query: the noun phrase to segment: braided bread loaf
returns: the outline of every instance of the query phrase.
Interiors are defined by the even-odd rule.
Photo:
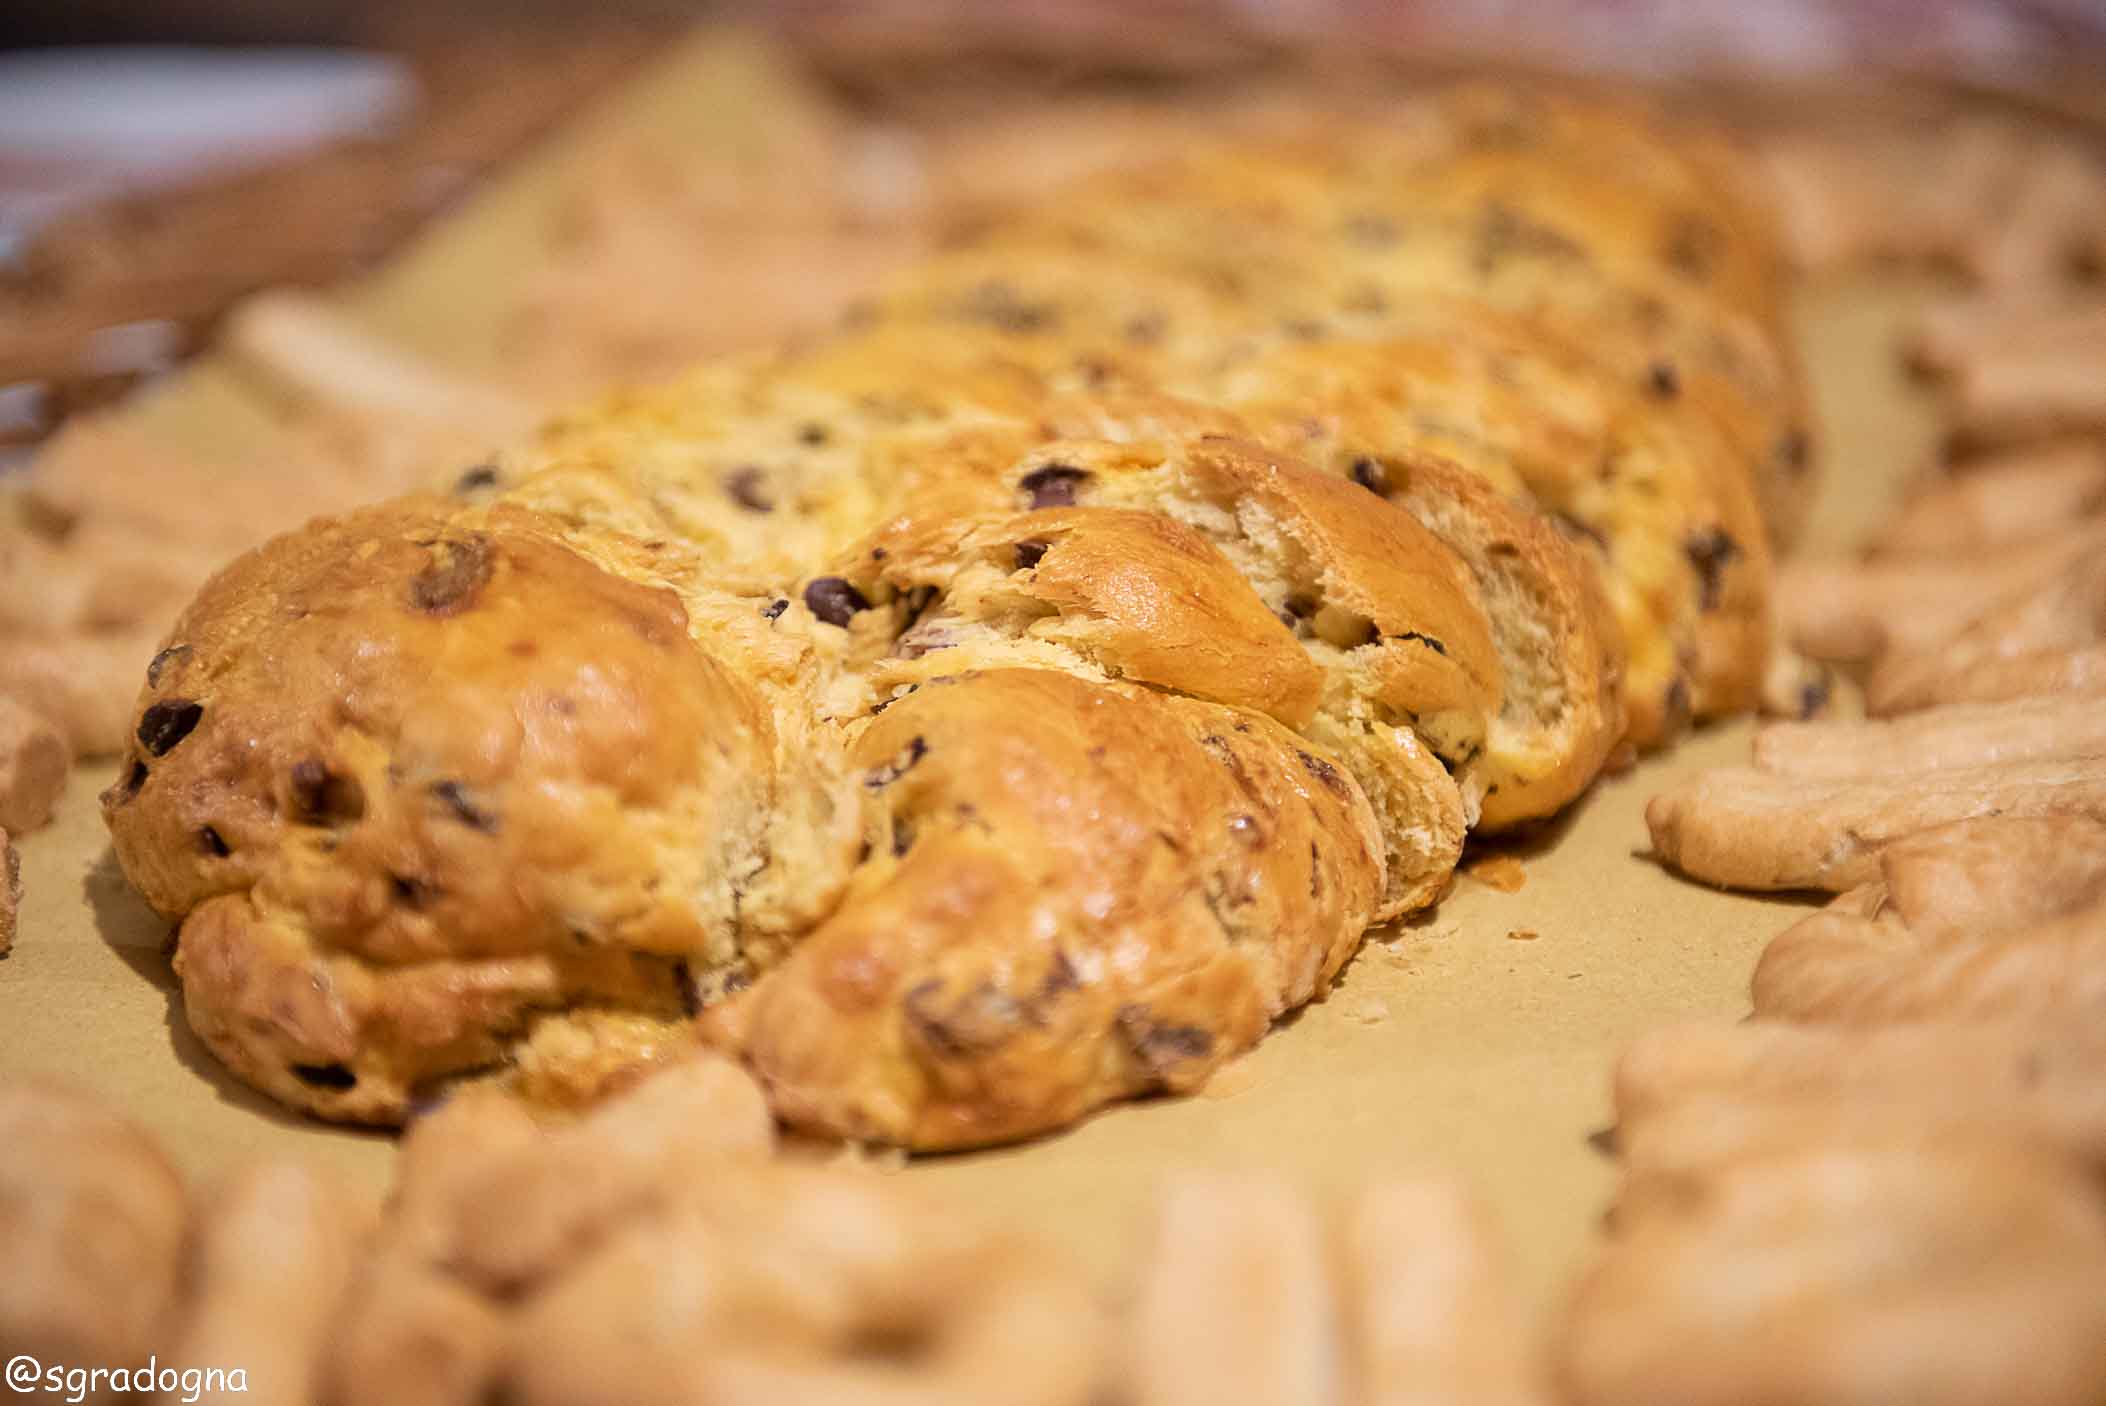
[[[743,1057],[792,1125],[921,1148],[971,1146],[1043,1132],[1135,1092],[1190,1089],[1331,981],[1367,926],[1437,900],[1469,832],[1548,817],[1586,788],[1618,742],[1663,743],[1686,717],[1747,706],[1767,635],[1767,527],[1798,511],[1797,412],[1767,246],[1719,151],[1664,140],[1636,110],[1467,89],[1418,101],[1381,128],[1346,126],[1101,178],[911,272],[827,340],[726,362],[550,423],[534,443],[427,496],[316,523],[237,560],[192,602],[149,670],[126,771],[103,799],[121,863],[152,905],[182,923],[176,961],[194,1029],[242,1077],[286,1103],[335,1119],[394,1123],[441,1080],[493,1069],[539,1100],[586,1100],[697,1035]]]

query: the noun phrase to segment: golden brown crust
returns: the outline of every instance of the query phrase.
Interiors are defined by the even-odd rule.
[[[1246,585],[1232,563],[1205,535],[1162,514],[1114,508],[1070,507],[976,517],[901,518],[849,552],[842,574],[875,603],[896,599],[910,614],[893,659],[873,668],[872,687],[880,697],[920,678],[959,671],[968,656],[978,668],[988,646],[1019,644],[1016,662],[1067,655],[1107,676],[1262,711],[1292,726],[1304,725],[1316,709],[1324,679],[1292,632]]]
[[[1277,533],[1285,550],[1314,563],[1325,606],[1340,607],[1370,621],[1370,639],[1361,645],[1373,654],[1372,662],[1357,666],[1375,682],[1374,701],[1411,717],[1421,733],[1443,755],[1480,743],[1487,721],[1502,705],[1503,680],[1476,585],[1462,559],[1406,513],[1372,511],[1364,495],[1347,482],[1314,474],[1259,446],[1209,438],[1191,460],[1184,482],[1220,508],[1232,505],[1241,521],[1256,507],[1269,518],[1246,536]]]
[[[1412,719],[1443,752],[1462,753],[1481,738],[1486,716],[1501,704],[1501,674],[1475,583],[1461,559],[1407,514],[1374,507],[1357,487],[1312,471],[1293,457],[1229,434],[1154,435],[1139,439],[1052,440],[1013,463],[950,465],[928,483],[928,504],[889,529],[907,538],[909,554],[926,554],[933,543],[912,540],[933,532],[938,543],[952,530],[939,523],[914,524],[973,502],[1043,511],[1075,504],[1163,515],[1197,532],[1222,549],[1241,578],[1210,570],[1209,585],[1229,598],[1254,592],[1269,613],[1311,621],[1300,636],[1357,655],[1352,667],[1369,699]],[[855,554],[892,550],[882,534]],[[1158,399],[1133,403],[1135,409],[1176,408]],[[1246,602],[1223,600],[1221,608],[1241,610]]]
[[[1669,742],[1691,717],[1725,715],[1748,707],[1759,664],[1748,643],[1766,620],[1767,558],[1745,494],[1722,496],[1707,480],[1728,473],[1703,426],[1678,427],[1667,408],[1608,387],[1544,334],[1461,306],[1437,316],[1432,299],[1414,305],[1414,317],[1430,325],[1410,333],[1346,343],[1283,342],[1229,374],[1191,389],[1229,402],[1260,432],[1340,474],[1376,484],[1433,455],[1451,459],[1571,535],[1608,594],[1622,642],[1630,739],[1647,748]]]
[[[1010,319],[964,324],[1039,368],[1091,387],[1149,377],[1175,392],[1233,409],[1262,437],[1337,472],[1426,449],[1453,456],[1596,539],[1631,657],[1631,736],[1645,746],[1670,740],[1690,718],[1744,711],[1756,698],[1768,612],[1768,536],[1750,480],[1749,452],[1724,419],[1703,366],[1668,358],[1605,366],[1603,348],[1639,338],[1627,325],[1559,322],[1528,296],[1490,297],[1468,289],[1467,249],[1426,269],[1408,260],[1404,286],[1385,292],[1383,259],[1361,272],[1336,273],[1328,251],[1338,225],[1411,226],[1409,217],[1386,221],[1337,196],[1318,213],[1282,214],[1251,193],[1280,184],[1306,205],[1322,154],[1298,148],[1286,154],[1242,153],[1114,178],[1095,206],[1066,202],[1050,230],[1026,220],[994,246],[941,260],[915,274],[887,309],[894,334],[918,325],[943,338],[960,336],[959,312],[998,292]],[[1173,320],[1148,291],[1185,285],[1213,267],[1235,289]],[[1759,456],[1804,467],[1803,435],[1781,433],[1793,451]],[[1272,288],[1287,306],[1268,309],[1258,291]],[[1152,330],[1140,343],[1119,330],[1139,323]],[[1257,275],[1269,249],[1282,267]]]
[[[1407,513],[1371,504],[1359,486],[1316,474],[1283,455],[1232,437],[1208,435],[1160,466],[1109,473],[1099,490],[1105,502],[1154,506],[1203,527],[1233,552],[1268,604],[1295,621],[1295,632],[1326,673],[1323,699],[1305,731],[1350,771],[1374,808],[1387,853],[1386,882],[1373,918],[1383,921],[1429,903],[1440,893],[1487,783],[1473,772],[1491,720],[1501,709],[1504,683],[1479,590],[1463,560]]]
[[[1492,783],[1482,760],[1488,729],[1501,710],[1502,670],[1477,582],[1463,559],[1410,515],[1369,499],[1362,489],[1227,434],[1190,434],[1178,403],[1151,396],[1102,403],[1097,420],[1144,428],[1128,439],[1050,441],[1006,466],[982,460],[930,474],[910,511],[845,552],[839,571],[867,598],[898,611],[906,627],[864,674],[875,704],[922,680],[975,668],[1036,667],[1123,679],[1265,710],[1324,746],[1357,780],[1375,808],[1388,852],[1387,887],[1375,916],[1383,920],[1431,901],[1439,892],[1478,800]],[[1107,560],[1090,587],[1128,623],[1117,634],[1091,617],[1087,604],[1060,606],[1036,586],[1055,550],[1025,568],[1017,543],[1054,542],[1071,521],[1119,532],[1117,565]],[[1173,634],[1173,622],[1205,616],[1224,626],[1206,648]],[[1038,521],[1054,525],[1045,539],[1029,536]]]
[[[1625,731],[1622,654],[1614,642],[1614,623],[1601,584],[1582,552],[1547,520],[1507,501],[1488,484],[1438,459],[1389,460],[1379,483],[1384,496],[1401,506],[1463,559],[1476,579],[1504,679],[1504,704],[1488,725],[1483,753],[1472,765],[1485,779],[1479,826],[1490,831],[1554,814],[1590,784]]]
[[[346,1119],[399,1120],[419,1082],[495,1060],[535,1012],[604,1001],[677,1022],[684,1004],[682,963],[729,963],[752,925],[738,901],[771,859],[769,825],[795,783],[756,689],[691,640],[689,614],[674,591],[620,578],[563,545],[552,524],[529,513],[406,500],[276,540],[225,571],[188,610],[150,670],[124,772],[103,800],[120,858],[151,904],[184,922],[177,958],[192,1024],[237,1071],[287,1101]]]
[[[1061,1126],[1107,1100],[1157,1088],[1186,1092],[1259,1037],[1274,1017],[1322,990],[1357,942],[1381,888],[1381,844],[1365,799],[1341,766],[1261,716],[1191,700],[1128,693],[1050,672],[1011,670],[930,682],[882,712],[856,742],[877,807],[870,863],[839,910],[749,990],[704,1013],[705,1036],[740,1055],[761,1081],[777,1114],[791,1125],[922,1147],[970,1147]]]

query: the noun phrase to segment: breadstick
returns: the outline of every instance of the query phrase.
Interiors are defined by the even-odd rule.
[[[129,703],[159,642],[164,621],[115,631],[19,640],[8,646],[8,670],[0,680],[0,693],[45,716],[61,730],[75,757],[107,756],[123,750],[135,727]]]
[[[370,1259],[350,1286],[342,1320],[328,1342],[320,1371],[320,1399],[332,1406],[357,1406],[384,1401],[393,1406],[484,1406],[499,1381],[511,1342],[510,1320],[497,1304],[464,1285],[402,1255],[384,1251]]]
[[[708,1228],[686,1218],[627,1226],[531,1303],[514,1332],[516,1348],[500,1391],[507,1399],[572,1406],[669,1406],[698,1399],[705,1356],[716,1347],[711,1321],[751,1275]],[[767,1319],[756,1312],[756,1328]]]
[[[54,541],[10,523],[0,522],[0,636],[58,634],[82,627],[89,589],[84,568]]]
[[[13,697],[0,693],[0,828],[19,835],[39,827],[49,818],[64,787],[72,757],[65,739],[50,721]]]
[[[315,487],[304,474],[292,474],[276,455],[254,461],[201,460],[172,449],[165,441],[111,414],[74,417],[39,450],[24,488],[25,500],[39,517],[74,531],[135,532],[164,544],[180,544],[183,555],[204,554],[217,561],[254,543],[259,532],[295,525],[317,509]],[[228,511],[229,502],[242,505],[239,515]]]
[[[2073,254],[2087,233],[2106,223],[2106,175],[2102,175],[2095,150],[2069,142],[2049,140],[2041,145],[2023,169],[2013,199],[1991,220],[1984,222],[1968,252],[1968,263],[1974,275],[1991,288],[2036,288],[2066,281],[2073,267]]]
[[[1828,780],[1871,779],[2018,763],[2059,761],[2106,756],[2106,711],[2093,700],[2050,695],[1994,703],[1942,705],[1881,720],[1771,724],[1757,731],[1752,744],[1753,762],[1757,769],[1774,775]]]
[[[1874,532],[1869,545],[1874,555],[1899,558],[1970,553],[2051,535],[2106,507],[2106,446],[2091,442],[2073,441],[2011,450],[1957,467],[1951,474],[1912,496]]]
[[[1947,397],[1949,417],[1963,443],[1990,444],[2075,432],[2095,432],[2106,426],[2106,326],[2092,339],[2081,345],[2015,348],[1964,363],[1952,376]]]
[[[2072,563],[2106,549],[2106,527],[2081,524],[2048,537],[1976,555],[1965,562],[1882,561],[1867,563],[1801,560],[1786,564],[1778,573],[1777,610],[1784,639],[1817,659],[1840,662],[1869,660],[1886,648],[1906,650],[1930,648],[1996,607],[2031,593]]]
[[[977,1231],[952,1212],[863,1173],[727,1164],[662,1217],[631,1224],[532,1299],[523,1314],[506,1398],[531,1406],[674,1406],[705,1400],[729,1406],[980,1406],[1083,1406],[1097,1378],[1099,1318],[1072,1270],[1034,1244]]]
[[[67,638],[77,635],[165,627],[179,602],[197,589],[225,557],[223,551],[117,518],[97,516],[72,524],[61,539],[0,527],[0,638]]]
[[[2071,1165],[2026,1144],[1948,1133],[1829,1142],[1809,1137],[1703,1168],[1632,1183],[1619,1203],[1616,1236],[1581,1281],[1562,1321],[1556,1352],[1560,1385],[1574,1406],[1800,1406],[2087,1406],[2106,1377],[2106,1211],[2089,1180]]]
[[[1125,1360],[1131,1406],[1206,1406],[1230,1400],[1264,1406],[1343,1401],[1342,1364],[1321,1229],[1307,1200],[1276,1183],[1222,1179],[1190,1179],[1165,1190],[1131,1325]]]
[[[1880,851],[1895,840],[1949,823],[1984,816],[2082,815],[2106,820],[2106,757],[1957,768],[1897,777],[1827,779],[1773,774],[1749,768],[1720,768],[1694,776],[1649,801],[1646,815],[1655,853],[1690,876],[1727,887],[1759,889],[1817,888],[1840,892],[1877,877]]]
[[[1904,152],[1883,169],[1888,196],[1874,216],[1898,239],[1922,247],[1929,240],[1929,257],[1941,266],[1974,272],[1985,232],[2010,205],[2041,148],[2037,131],[2003,117],[1969,113],[1929,130],[1910,130],[1902,138]],[[1915,176],[1926,160],[1938,160],[1948,179],[1925,183]]]
[[[1876,205],[1865,193],[1876,168],[1865,152],[1845,148],[1826,135],[1793,131],[1766,136],[1761,148],[1763,174],[1774,198],[1779,229],[1794,265],[1805,271],[1852,265],[1888,251],[1882,239],[1886,232]]]
[[[2086,647],[2106,640],[2106,552],[2070,561],[2057,576],[2040,584],[2034,591],[1993,608],[1951,636],[1927,648],[1894,651],[1879,661],[1866,682],[1866,709],[1875,715],[1888,715],[1939,702],[1960,682],[1992,669],[2052,652]]]
[[[188,1212],[183,1185],[161,1151],[144,1133],[90,1098],[39,1083],[14,1078],[0,1088],[0,1217],[0,1344],[47,1365],[123,1368],[142,1364],[158,1342],[175,1297]]]
[[[2096,1162],[2100,1129],[2096,1106],[2048,1111],[2071,1126],[2044,1123],[2043,1110],[1995,1102],[1976,1083],[1938,1092],[1912,1082],[1884,1090],[1803,1100],[1753,1100],[1735,1096],[1695,1097],[1679,1103],[1644,1123],[1617,1127],[1617,1153],[1625,1175],[1642,1196],[1653,1183],[1698,1178],[1724,1167],[1792,1145],[1844,1145],[1861,1140],[1907,1141],[1924,1137],[1947,1137],[2038,1146],[2043,1155],[2066,1153]],[[1622,1211],[1618,1203],[1607,1212],[1613,1221]]]
[[[446,1260],[449,1267],[495,1295],[515,1291],[582,1253],[615,1226],[679,1196],[685,1187],[707,1179],[722,1158],[766,1156],[774,1144],[774,1124],[760,1089],[742,1069],[717,1056],[697,1053],[648,1076],[637,1087],[595,1108],[579,1122],[515,1152],[482,1176],[461,1182],[454,1207],[455,1239]]]
[[[197,1369],[207,1387],[200,1395],[164,1393],[163,1400],[197,1399],[220,1403],[240,1401],[250,1392],[283,1406],[309,1406],[319,1400],[319,1377],[325,1337],[337,1323],[338,1310],[368,1230],[366,1207],[303,1165],[279,1161],[251,1168],[235,1176],[202,1211],[188,1279],[188,1301],[166,1361],[179,1372]],[[214,1389],[213,1370],[227,1372]],[[240,1386],[232,1385],[235,1370],[243,1374]]]
[[[419,1262],[437,1263],[452,1254],[459,1210],[481,1184],[498,1175],[517,1158],[537,1150],[547,1136],[524,1104],[494,1086],[470,1085],[453,1092],[442,1104],[411,1121],[401,1141],[383,1241]]]
[[[1850,1120],[1886,1115],[1891,1125],[1906,1117],[1926,1126],[1941,1121],[1964,1121],[2049,1141],[2094,1164],[2106,1163],[2106,1037],[2080,1019],[2045,1022],[1900,1023],[1864,1029],[1754,1021],[1730,1026],[1711,1024],[1671,1027],[1642,1037],[1619,1058],[1614,1083],[1618,1155],[1632,1168],[1688,1170],[1729,1161],[1791,1119],[1833,1119],[1823,1140],[1847,1141]]]
[[[2048,295],[2036,290],[2015,294],[1993,294],[1944,302],[1921,313],[1905,340],[1906,356],[1925,371],[1948,376],[1963,373],[1969,366],[2009,355],[2046,351],[2082,353],[2106,339],[2106,302],[2086,302],[2060,294]]]
[[[1754,1012],[1766,1018],[1859,1025],[1934,1019],[2023,1019],[2065,1015],[2094,1021],[2106,1007],[2106,904],[2095,904],[2039,925],[2004,932],[1916,934],[1892,920],[1869,920],[1826,914],[1804,920],[1773,940],[1758,963],[1752,984]]]
[[[1482,1209],[1452,1186],[1433,1183],[1394,1183],[1374,1187],[1359,1196],[1342,1223],[1339,1239],[1351,1388],[1346,1398],[1362,1406],[1543,1406],[1550,1400]]]
[[[2015,930],[2070,914],[2106,897],[2106,826],[2091,818],[2070,815],[2022,817],[2008,815],[1960,822],[1900,839],[1881,852],[1882,904],[1915,934],[1928,937],[1951,933],[1990,934]]]
[[[408,1406],[480,1406],[495,1387],[510,1343],[509,1321],[498,1305],[441,1267],[456,1241],[459,1210],[468,1194],[544,1136],[520,1100],[493,1087],[473,1086],[455,1092],[442,1106],[411,1123],[397,1158],[395,1185],[374,1253],[349,1289],[338,1330],[331,1335],[323,1367],[323,1398],[336,1406],[386,1400]]]
[[[1940,704],[1989,703],[2054,695],[2095,699],[2106,690],[2106,643],[2040,650],[2013,656],[1987,659],[1968,672],[1946,672],[1908,695],[1908,701],[1919,708]]]
[[[510,439],[531,425],[537,416],[531,407],[495,387],[446,373],[358,327],[327,301],[303,294],[279,291],[256,295],[240,303],[222,330],[220,346],[226,353],[302,398],[319,400],[336,408],[479,427],[498,440]]]

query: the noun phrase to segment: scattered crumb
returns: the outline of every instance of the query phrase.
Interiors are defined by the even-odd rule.
[[[1410,971],[1440,944],[1456,938],[1460,930],[1456,924],[1445,924],[1439,926],[1405,927],[1379,931],[1363,946],[1361,960],[1378,962],[1392,969]]]
[[[1506,934],[1509,941],[1536,941],[1540,936],[1534,929],[1512,929]]]
[[[1400,919],[1377,931],[1376,941],[1379,945],[1392,948],[1421,940],[1443,940],[1457,936],[1459,925],[1441,920],[1439,908],[1433,907]]]
[[[1338,1002],[1339,1014],[1344,1018],[1359,1024],[1370,1025],[1380,1024],[1388,1020],[1391,1014],[1389,1006],[1381,997],[1369,994],[1355,996],[1348,994]]]
[[[1255,1088],[1261,1081],[1250,1058],[1246,1056],[1230,1062],[1219,1069],[1207,1080],[1201,1091],[1203,1097],[1220,1100],[1234,1098]]]
[[[1501,892],[1512,893],[1523,889],[1527,879],[1526,870],[1519,859],[1509,854],[1493,854],[1477,860],[1465,866],[1464,872],[1471,878]]]

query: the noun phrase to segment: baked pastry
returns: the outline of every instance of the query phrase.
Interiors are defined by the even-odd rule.
[[[1624,1052],[1615,1075],[1618,1157],[1634,1170],[1692,1170],[1733,1160],[1791,1128],[1798,1135],[1818,1131],[1822,1140],[1847,1142],[1849,1129],[1911,1121],[1925,1129],[1966,1125],[1989,1137],[2042,1140],[2097,1166],[2106,1156],[2106,1098],[2098,1078],[2106,1066],[2106,1040],[2080,1018],[2060,1021],[1910,1022],[1872,1028],[1763,1022],[1675,1027],[1649,1034]]]
[[[1769,1144],[1689,1169],[1632,1176],[1618,1200],[1613,1240],[1574,1292],[1555,1354],[1564,1399],[1590,1406],[1669,1400],[1688,1403],[1926,1402],[1955,1406],[2021,1401],[2046,1406],[2092,1400],[2106,1361],[2106,1223],[2092,1179],[2079,1164],[2021,1140],[1985,1139],[1969,1130],[1872,1131],[1830,1139],[1817,1128],[1778,1128]]]
[[[499,1060],[530,1012],[578,1005],[619,1009],[676,1026],[694,998],[687,978],[734,962],[745,935],[796,930],[846,882],[859,824],[834,748],[802,745],[804,709],[768,706],[767,693],[798,689],[796,649],[781,644],[765,598],[675,594],[653,563],[668,555],[610,533],[597,540],[603,560],[546,514],[408,499],[281,538],[235,562],[200,593],[151,667],[128,766],[104,799],[127,874],[159,911],[186,915],[176,961],[193,1027],[244,1078],[284,1099],[344,1118],[400,1120],[420,1081]]]
[[[0,827],[20,835],[39,826],[50,816],[62,791],[71,761],[71,751],[64,736],[50,720],[7,696],[0,694]]]
[[[1435,1182],[1400,1182],[1368,1188],[1330,1228],[1303,1196],[1269,1180],[1219,1176],[1183,1178],[1163,1191],[1152,1243],[1128,1318],[1118,1380],[1102,1397],[1132,1406],[1188,1406],[1228,1400],[1247,1402],[1484,1403],[1488,1406],[1537,1406],[1550,1398],[1523,1331],[1497,1246],[1481,1209],[1454,1187]]]
[[[310,1406],[319,1400],[320,1358],[335,1328],[341,1299],[365,1251],[372,1220],[370,1207],[310,1166],[289,1160],[244,1167],[216,1191],[193,1225],[184,1286],[187,1300],[158,1356],[180,1373],[242,1372],[238,1388],[297,1406]]]
[[[35,1382],[44,1365],[127,1368],[146,1359],[177,1296],[189,1209],[183,1183],[154,1140],[110,1110],[67,1090],[16,1077],[0,1087],[0,1131],[11,1150],[0,1170],[0,1338],[10,1355],[27,1354]]]
[[[323,1117],[394,1123],[434,1086],[491,1069],[539,1102],[582,1102],[697,1037],[739,1055],[792,1125],[925,1149],[986,1144],[1055,1128],[1116,1097],[1195,1088],[1286,1011],[1322,993],[1369,925],[1436,900],[1470,830],[1548,817],[1585,788],[1619,741],[1664,742],[1684,718],[1752,702],[1767,641],[1767,551],[1746,427],[1693,393],[1713,341],[1765,349],[1724,385],[1788,416],[1764,254],[1734,198],[1718,195],[1703,279],[1656,268],[1644,231],[1712,186],[1664,152],[1592,207],[1553,168],[1564,147],[1477,157],[1454,146],[1454,99],[1410,111],[1404,135],[1343,126],[1320,141],[1197,154],[1151,176],[1105,178],[907,276],[830,339],[720,364],[553,422],[530,446],[448,475],[447,491],[320,522],[237,561],[186,610],[148,673],[124,773],[103,799],[120,860],[152,905],[181,924],[177,960],[192,1026],[245,1080]],[[1429,311],[1303,329],[1340,276],[1333,226],[1365,201],[1439,206],[1424,247],[1364,254]],[[1492,190],[1517,220],[1533,198],[1601,253],[1574,261],[1524,229],[1509,272],[1471,272]],[[1669,352],[1692,358],[1669,394],[1630,367]],[[1627,293],[1670,308],[1658,329],[1625,314]],[[1234,235],[1275,194],[1289,217]],[[1298,436],[1292,405],[1330,425]]]
[[[1633,740],[1656,746],[1690,718],[1742,712],[1755,701],[1767,614],[1768,536],[1757,494],[1781,482],[1803,504],[1807,451],[1791,363],[1775,326],[1689,289],[1681,276],[1640,268],[1622,223],[1594,229],[1568,199],[1556,208],[1557,164],[1541,152],[1461,213],[1443,214],[1426,192],[1477,180],[1384,130],[1328,132],[1322,139],[1202,150],[1170,166],[1115,173],[1021,214],[900,282],[871,314],[889,324],[998,338],[1007,355],[1079,389],[1136,377],[1240,413],[1258,433],[1342,474],[1370,472],[1390,457],[1427,449],[1450,455],[1548,510],[1598,548],[1626,632]],[[1790,522],[1804,507],[1772,510]]]

